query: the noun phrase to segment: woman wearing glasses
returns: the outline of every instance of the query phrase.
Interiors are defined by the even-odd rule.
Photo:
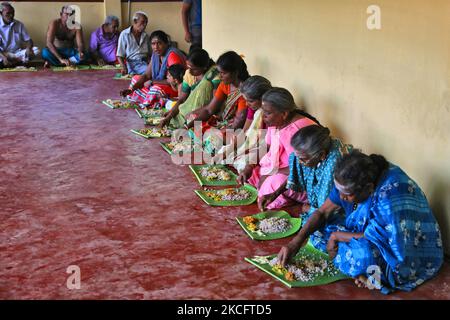
[[[294,150],[290,155],[289,160],[289,176],[286,182],[276,191],[263,197],[260,202],[260,209],[265,210],[268,205],[287,190],[291,190],[295,192],[306,192],[309,205],[309,209],[302,217],[303,224],[306,222],[310,215],[324,203],[328,196],[333,186],[333,174],[336,163],[345,154],[351,151],[352,146],[343,144],[339,139],[331,137],[329,129],[318,125],[303,127],[295,133],[292,138],[290,143]]]

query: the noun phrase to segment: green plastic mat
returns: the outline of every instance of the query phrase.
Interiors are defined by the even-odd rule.
[[[90,67],[93,70],[119,70],[121,69],[120,65],[106,65],[102,66],[91,64]]]
[[[350,277],[340,272],[329,259],[328,255],[316,249],[309,242],[306,246],[302,248],[294,258],[295,262],[303,259],[314,260],[316,261],[322,259],[326,261],[328,265],[322,275],[315,276],[312,280],[306,281],[300,281],[296,280],[292,281],[287,280],[284,276],[284,271],[275,271],[271,265],[267,262],[277,256],[276,254],[262,257],[258,256],[247,258],[245,260],[283,283],[290,288],[297,287],[305,287],[323,285],[337,281],[350,278]]]
[[[144,134],[140,132],[138,131],[140,130],[131,129],[130,131],[137,135],[141,136],[148,139],[153,138],[167,138],[167,136],[161,136],[149,134]]]
[[[131,79],[133,75],[128,74],[124,76],[120,73],[116,73],[113,78],[113,79],[118,80],[124,80],[131,81]]]
[[[131,107],[128,107],[116,106],[111,102],[120,101],[118,100],[112,100],[111,98],[111,101],[105,100],[102,101],[102,103],[112,109],[135,109],[139,107],[131,102]]]
[[[0,72],[35,72],[38,70],[34,67],[16,67],[14,68],[6,68],[0,69]]]
[[[166,143],[160,142],[161,147],[168,153],[171,155],[172,153],[172,149],[169,148],[168,143]]]
[[[195,193],[207,204],[211,206],[240,206],[249,205],[256,201],[257,197],[257,189],[252,186],[247,184],[239,188],[230,188],[237,190],[244,189],[250,192],[250,197],[246,199],[233,201],[227,200],[219,201],[207,196],[206,192],[211,191],[213,192],[218,191],[226,189],[214,190],[194,190]]]
[[[57,72],[64,72],[77,71],[90,70],[90,66],[88,65],[75,65],[77,66],[73,66],[73,69],[71,68],[59,66],[53,66],[51,67],[52,71]]]
[[[237,185],[237,175],[226,167],[227,166],[221,165],[189,165],[190,170],[191,170],[201,186],[232,186]],[[230,180],[225,181],[223,180],[208,180],[200,174],[201,169],[206,167],[213,167],[221,169],[229,173],[230,175]]]
[[[275,217],[284,218],[288,219],[291,225],[291,228],[284,232],[272,233],[265,234],[259,230],[251,231],[247,226],[243,219],[245,217],[235,217],[238,223],[251,239],[256,240],[273,240],[288,237],[296,233],[300,229],[301,225],[301,218],[296,218],[292,217],[285,211],[265,211],[251,216],[259,220]],[[256,226],[259,227],[259,222],[256,222]]]

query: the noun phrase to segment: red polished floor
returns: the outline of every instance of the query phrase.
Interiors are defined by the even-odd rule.
[[[236,215],[257,212],[256,205],[240,208],[212,208],[203,203],[192,191],[199,186],[186,166],[174,166],[169,155],[160,148],[157,140],[148,141],[131,133],[129,129],[142,127],[142,122],[132,110],[112,110],[99,103],[103,99],[116,98],[118,90],[126,87],[127,82],[112,80],[113,71],[85,71],[69,73],[54,73],[42,70],[34,73],[0,73],[0,208],[0,298],[5,299],[450,299],[450,268],[447,262],[437,277],[410,293],[401,292],[385,296],[377,292],[357,288],[350,280],[319,287],[290,289],[242,260],[247,256],[275,253],[286,240],[255,242],[246,237],[234,220]],[[68,265],[78,265],[81,270],[81,290],[69,290],[66,286]]]

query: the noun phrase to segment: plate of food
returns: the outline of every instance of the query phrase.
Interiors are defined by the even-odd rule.
[[[34,67],[18,66],[17,66],[13,68],[6,68],[0,69],[0,72],[34,72],[38,70]]]
[[[165,117],[144,117],[144,120],[145,124],[155,126],[159,125],[164,118]]]
[[[256,201],[257,197],[257,190],[252,186],[247,184],[239,188],[213,189],[197,190],[193,191],[207,204],[211,206],[240,206],[249,205]]]
[[[102,102],[102,103],[113,109],[133,109],[137,108],[137,105],[132,101],[122,100],[108,99],[103,101]]]
[[[180,154],[198,152],[202,152],[202,148],[191,140],[187,139],[188,140],[178,141],[173,141],[165,143],[162,142],[160,143],[163,149],[170,154],[175,153],[173,152]]]
[[[72,65],[68,66],[52,66],[51,69],[56,72],[73,71],[90,70],[90,66],[88,65]]]
[[[286,267],[280,266],[276,254],[265,256],[256,256],[249,258],[245,258],[245,260],[283,283],[290,288],[297,287],[307,287],[328,284],[337,281],[350,278],[350,277],[340,272],[329,258],[327,254],[318,250],[308,243],[305,247],[301,248],[297,254]]]
[[[113,79],[118,80],[129,80],[127,81],[131,80],[134,75],[130,74],[123,75],[120,73],[116,73],[113,78]]]
[[[136,111],[138,114],[140,118],[159,118],[164,117],[164,114],[168,111],[165,109],[136,109]]]
[[[120,70],[121,68],[120,64],[118,65],[114,65],[106,64],[102,66],[98,65],[91,64],[90,67],[91,69],[96,70]]]
[[[226,186],[237,185],[237,175],[225,166],[223,165],[189,165],[190,170],[191,170],[197,179],[201,186]]]
[[[151,138],[155,138],[170,137],[172,132],[171,130],[166,127],[160,128],[152,127],[154,128],[146,128],[138,130],[131,129],[131,133],[132,132],[148,139]]]
[[[266,211],[253,215],[241,217],[235,217],[238,223],[252,240],[272,240],[284,238],[294,234],[301,228],[301,218],[297,218],[291,217],[286,211]]]

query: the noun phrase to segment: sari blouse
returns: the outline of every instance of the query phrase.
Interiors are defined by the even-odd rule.
[[[215,97],[221,101],[225,101],[230,94],[231,92],[230,85],[226,85],[222,82],[221,82],[218,87],[215,93]],[[247,108],[246,102],[243,96],[241,95],[234,104],[237,104],[237,108],[236,113],[244,112]]]

